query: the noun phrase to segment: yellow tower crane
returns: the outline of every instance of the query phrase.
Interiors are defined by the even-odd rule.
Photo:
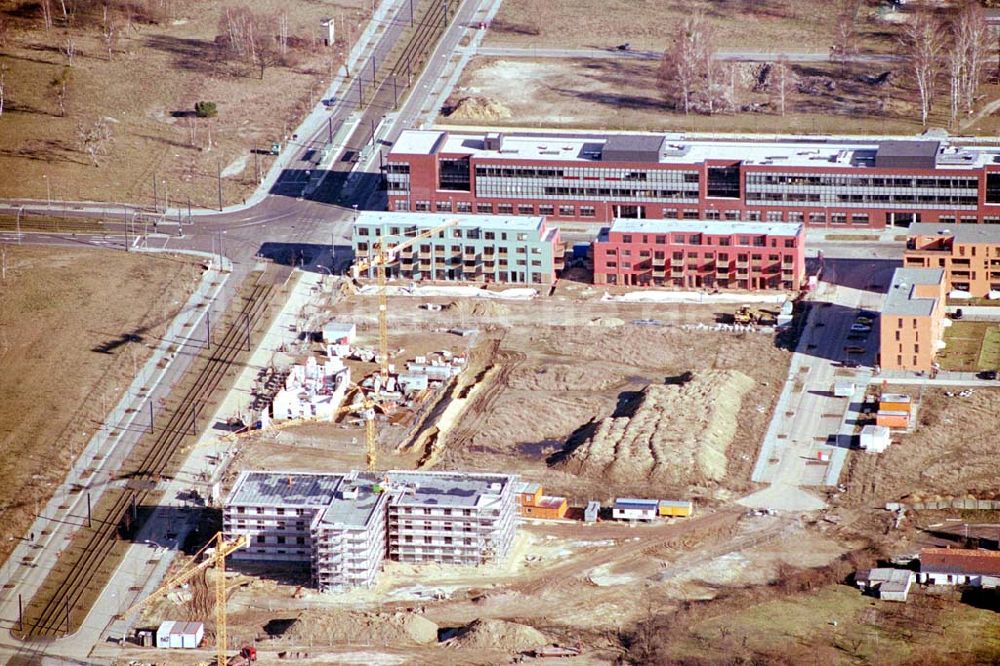
[[[366,447],[366,464],[369,471],[373,471],[377,463],[377,455],[375,421],[376,402],[356,384],[352,384],[352,389],[358,392],[362,399],[361,404],[346,404],[340,407],[334,416],[335,419],[342,414],[354,412],[360,414],[365,423]],[[347,403],[350,393],[344,396],[344,402]]]
[[[378,361],[382,387],[386,384],[389,377],[388,336],[388,308],[386,267],[395,261],[399,252],[424,239],[430,238],[458,224],[461,220],[453,219],[442,224],[409,237],[397,244],[387,247],[383,236],[370,248],[366,257],[358,257],[354,266],[354,277],[358,278],[362,272],[375,268],[378,299]]]
[[[189,566],[169,579],[152,593],[117,616],[123,619],[148,603],[164,596],[172,589],[188,581],[214,564],[217,572],[215,585],[216,597],[216,643],[217,653],[216,662],[217,666],[227,666],[227,627],[225,573],[225,557],[235,551],[249,545],[249,536],[240,535],[232,541],[226,542],[221,531],[216,536],[215,552],[200,563]],[[204,552],[212,542],[211,540],[196,556]]]

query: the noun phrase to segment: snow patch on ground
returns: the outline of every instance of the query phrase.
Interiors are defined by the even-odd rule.
[[[663,291],[651,290],[631,292],[615,296],[606,293],[601,297],[601,301],[608,302],[617,302],[640,303],[645,302],[668,303],[782,303],[788,298],[783,294],[765,294],[731,293],[707,294],[701,292],[685,291]]]
[[[239,175],[245,170],[248,160],[248,156],[244,155],[228,165],[222,170],[221,175],[224,178],[228,178]]]

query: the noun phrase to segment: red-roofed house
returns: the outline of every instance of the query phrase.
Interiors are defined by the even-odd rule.
[[[1000,587],[1000,551],[975,549],[923,548],[920,555],[920,571],[917,578],[920,583],[939,585],[968,585],[978,587]]]

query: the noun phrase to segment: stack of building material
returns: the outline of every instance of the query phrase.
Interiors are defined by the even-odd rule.
[[[909,426],[912,410],[912,400],[910,396],[905,394],[892,394],[886,393],[880,397],[879,408],[876,418],[876,425],[883,426],[890,428],[904,429]]]

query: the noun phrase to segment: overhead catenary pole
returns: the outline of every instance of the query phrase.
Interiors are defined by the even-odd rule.
[[[92,525],[91,499],[89,491],[86,496],[87,502],[87,526],[89,529]]]
[[[219,212],[223,210],[222,182],[222,176],[221,159],[217,159],[217,171],[218,193],[218,206]]]
[[[149,404],[149,432],[152,433],[154,432],[154,427],[155,423],[154,420],[154,407],[151,399],[148,404]]]

